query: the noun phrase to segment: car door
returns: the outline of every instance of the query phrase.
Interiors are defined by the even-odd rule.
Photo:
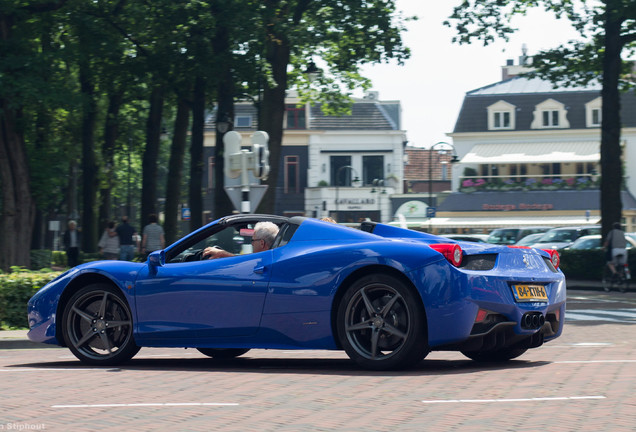
[[[264,302],[271,271],[272,250],[262,252],[217,259],[189,262],[169,263],[159,266],[148,265],[140,274],[135,285],[135,293],[137,317],[137,339],[140,344],[156,345],[174,342],[177,346],[191,340],[194,344],[212,338],[246,336],[254,334],[259,327]]]

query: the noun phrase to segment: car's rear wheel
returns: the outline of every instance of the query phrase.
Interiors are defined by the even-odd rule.
[[[428,352],[426,324],[420,298],[416,296],[410,288],[397,278],[382,274],[372,274],[361,278],[348,288],[339,305],[337,313],[337,328],[339,340],[349,357],[364,368],[374,370],[385,370],[406,368],[414,365],[421,361]]]
[[[140,349],[135,343],[133,336],[133,325],[131,311],[125,299],[117,290],[106,284],[92,284],[81,289],[71,297],[64,310],[62,325],[63,335],[67,345],[74,355],[83,362],[92,365],[115,365],[131,359]]]
[[[504,349],[487,351],[462,351],[462,354],[471,359],[480,362],[501,362],[510,360],[519,357],[527,351],[527,348],[508,348]]]
[[[225,349],[219,348],[197,348],[198,351],[207,356],[217,359],[230,359],[238,357],[250,351],[250,349],[229,348]]]

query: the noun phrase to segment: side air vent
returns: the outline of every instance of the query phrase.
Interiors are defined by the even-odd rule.
[[[482,271],[492,270],[496,264],[497,254],[479,254],[477,255],[465,255],[460,266],[459,267],[465,270]]]

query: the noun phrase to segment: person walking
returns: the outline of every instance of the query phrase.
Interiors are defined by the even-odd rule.
[[[144,227],[142,239],[141,252],[144,256],[145,259],[149,253],[154,251],[163,249],[165,246],[165,240],[163,228],[158,223],[157,214],[150,214],[148,217],[149,224]]]
[[[139,247],[139,243],[137,240],[137,233],[135,229],[128,221],[128,216],[122,216],[121,223],[117,226],[116,231],[119,238],[119,259],[125,261],[133,261],[135,254],[135,249]]]
[[[106,260],[117,260],[118,256],[120,252],[120,243],[118,235],[116,231],[115,225],[115,221],[109,221],[107,226],[102,235],[98,244],[100,252]]]
[[[612,231],[611,229],[606,237],[604,245],[607,252],[608,263],[607,264],[613,274],[616,274],[616,266],[625,264],[627,256],[626,245],[627,244],[625,234],[621,228],[621,224],[618,222],[614,222]]]
[[[68,223],[68,228],[63,237],[63,241],[65,249],[67,256],[67,265],[72,268],[79,264],[79,254],[81,241],[79,232],[77,228],[77,222],[71,219]]]

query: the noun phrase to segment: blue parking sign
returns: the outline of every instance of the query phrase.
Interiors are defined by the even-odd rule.
[[[428,207],[426,210],[426,216],[430,218],[432,218],[436,216],[436,208],[434,207]]]
[[[190,220],[191,216],[191,212],[190,208],[184,208],[186,207],[182,208],[181,215],[182,220],[186,220],[186,221]]]

